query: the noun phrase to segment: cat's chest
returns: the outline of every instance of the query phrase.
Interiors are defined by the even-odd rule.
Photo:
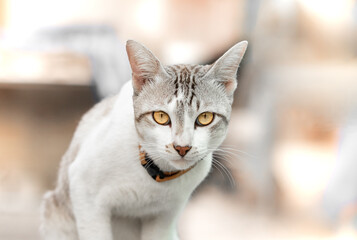
[[[127,184],[117,189],[117,198],[113,205],[114,213],[122,216],[143,217],[153,215],[161,212],[165,212],[182,203],[188,198],[189,193],[189,189],[185,190],[182,189],[182,182],[159,183],[152,179],[145,177],[143,181],[133,181],[132,184]]]
[[[178,178],[164,182],[156,182],[143,167],[140,162],[138,145],[132,144],[121,144],[107,146],[103,144],[109,140],[101,138],[101,141],[97,141],[97,146],[92,148],[88,147],[81,152],[76,160],[71,166],[70,177],[72,182],[72,186],[85,196],[80,196],[108,207],[113,210],[113,213],[122,216],[143,217],[157,214],[160,212],[166,212],[176,208],[179,205],[184,205],[192,192],[197,186],[207,175],[211,166],[211,162],[208,158],[199,162],[193,169]]]
[[[210,166],[210,161],[202,162],[190,171],[178,178],[164,182],[157,182],[151,178],[143,167],[140,164],[136,170],[136,175],[130,179],[126,179],[126,184],[120,184],[113,190],[112,194],[115,194],[115,198],[113,202],[113,207],[114,213],[124,216],[143,217],[157,214],[161,212],[166,212],[176,208],[180,205],[184,205],[192,192],[208,173]]]

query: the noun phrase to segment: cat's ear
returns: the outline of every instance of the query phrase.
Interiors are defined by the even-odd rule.
[[[207,73],[206,76],[222,83],[225,87],[228,95],[233,95],[234,92],[237,86],[237,81],[236,76],[239,65],[242,59],[247,47],[248,43],[247,41],[241,41],[228,50],[228,51],[215,62]]]
[[[137,42],[132,40],[127,40],[126,47],[127,53],[131,67],[132,71],[132,78],[134,91],[137,93],[141,91],[142,87],[150,81],[154,80],[155,76],[161,72],[165,71],[162,66],[160,62],[153,54],[153,53],[144,46]]]

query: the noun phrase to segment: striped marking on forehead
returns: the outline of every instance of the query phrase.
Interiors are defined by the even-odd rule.
[[[180,135],[184,132],[185,124],[185,115],[190,113],[192,110],[192,105],[198,109],[200,105],[200,101],[197,98],[195,92],[197,84],[199,78],[204,76],[210,66],[194,65],[170,65],[172,66],[167,66],[166,71],[172,76],[173,82],[175,89],[173,98],[177,98],[174,103],[176,116],[175,127],[176,134]]]
[[[174,85],[175,89],[174,94],[176,98],[180,95],[183,95],[181,100],[183,104],[191,106],[194,98],[196,97],[195,93],[195,89],[197,84],[196,79],[203,76],[206,72],[208,68],[207,66],[197,65],[172,65],[165,68],[172,77],[173,77],[174,81]]]

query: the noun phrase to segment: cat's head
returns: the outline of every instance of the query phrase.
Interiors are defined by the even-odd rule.
[[[127,44],[127,51],[132,70],[132,80],[134,92],[133,99],[135,122],[140,144],[152,160],[163,169],[186,169],[212,153],[223,141],[226,135],[234,92],[237,86],[236,73],[247,46],[246,40],[235,45],[213,64],[204,66],[200,65],[173,65],[165,66],[154,56],[152,52],[139,43],[129,40]]]

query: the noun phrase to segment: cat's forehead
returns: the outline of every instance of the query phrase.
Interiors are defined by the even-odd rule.
[[[170,65],[164,67],[167,75],[162,75],[155,81],[151,84],[148,84],[136,100],[136,108],[144,112],[152,110],[164,110],[173,112],[177,115],[182,115],[183,111],[189,113],[189,115],[193,115],[197,112],[205,111],[216,111],[224,115],[226,111],[230,106],[227,96],[223,88],[216,82],[205,78],[206,73],[210,69],[211,65]]]
[[[182,64],[180,65],[175,65],[165,66],[166,71],[170,77],[170,82],[174,91],[171,97],[181,102],[185,105],[192,105],[194,99],[197,98],[197,95],[200,91],[202,87],[201,80],[205,75],[211,66],[205,65],[206,66],[200,65],[186,65]]]
[[[198,65],[182,64],[179,64],[175,65],[168,65],[164,67],[166,71],[169,75],[173,77],[178,78],[182,81],[188,81],[190,77],[194,76],[199,78],[204,76],[207,72],[210,69],[211,65]]]

